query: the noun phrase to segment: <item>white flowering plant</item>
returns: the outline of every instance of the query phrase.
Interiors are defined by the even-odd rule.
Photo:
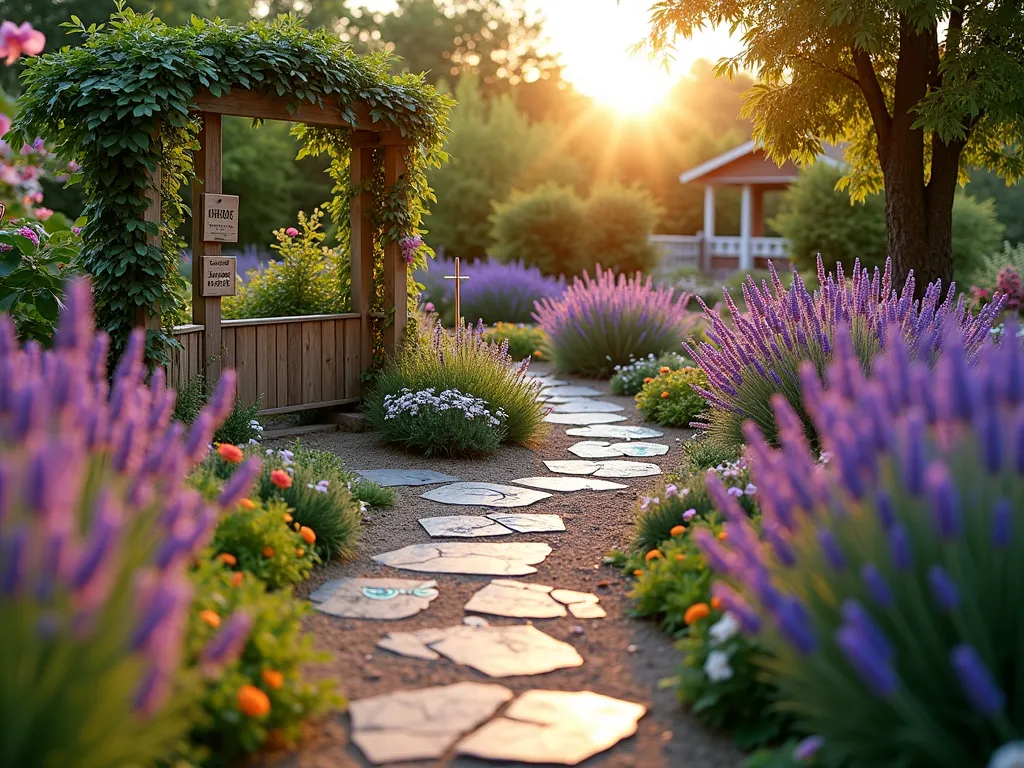
[[[729,731],[738,747],[746,751],[778,742],[791,732],[793,718],[775,708],[775,688],[761,679],[756,660],[765,653],[754,640],[740,632],[740,623],[733,614],[713,609],[708,617],[692,625],[688,634],[679,641],[678,646],[684,657],[676,682],[679,698],[699,720],[712,727]]]
[[[507,433],[507,415],[502,408],[491,409],[484,399],[463,393],[455,389],[446,389],[439,392],[432,387],[416,391],[404,388],[394,395],[386,395],[383,400],[384,417],[381,432],[385,440],[424,454],[469,455],[489,454],[497,450]]]

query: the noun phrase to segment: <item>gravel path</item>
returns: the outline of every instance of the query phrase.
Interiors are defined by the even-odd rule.
[[[640,766],[647,768],[734,768],[743,757],[724,738],[713,735],[682,710],[671,688],[660,690],[658,682],[674,674],[680,658],[669,639],[652,624],[630,618],[629,583],[616,570],[601,564],[605,553],[630,541],[632,503],[656,478],[613,479],[630,487],[618,491],[561,493],[517,511],[560,514],[568,530],[564,533],[503,536],[485,541],[542,541],[554,549],[535,574],[521,580],[597,594],[608,614],[606,619],[583,621],[570,617],[533,622],[543,631],[576,647],[585,660],[584,666],[537,676],[495,680],[446,660],[428,661],[400,657],[374,647],[384,633],[461,625],[464,603],[492,577],[413,573],[386,568],[371,561],[372,555],[431,540],[416,520],[423,517],[459,514],[487,514],[486,508],[449,506],[424,500],[419,495],[436,486],[399,488],[395,507],[373,511],[356,560],[319,568],[297,594],[302,598],[327,579],[343,577],[435,578],[441,593],[430,608],[409,619],[383,622],[340,619],[316,613],[306,619],[306,628],[315,635],[318,646],[333,653],[333,662],[315,671],[339,679],[344,694],[350,701],[393,691],[470,681],[501,683],[518,694],[532,688],[587,690],[646,705],[650,711],[640,722],[637,734],[584,764],[603,767]],[[337,453],[350,469],[432,469],[469,480],[503,483],[526,476],[549,475],[543,459],[575,459],[566,449],[581,438],[567,437],[564,425],[551,425],[551,432],[535,450],[508,446],[486,460],[431,459],[403,453],[382,444],[373,433],[325,433],[309,435],[303,443]],[[347,738],[348,717],[341,714],[318,726],[298,752],[266,760],[271,765],[334,768],[369,765]],[[672,470],[680,461],[680,442],[690,435],[683,430],[665,430],[665,437],[651,440],[671,446],[666,456],[639,459]],[[625,405],[626,426],[643,424],[630,398],[603,395],[601,399]],[[435,764],[449,766],[482,766],[495,764],[451,756]],[[486,617],[492,625],[522,623],[514,619]],[[607,390],[606,384],[572,380],[576,383]],[[575,625],[583,626],[583,634],[572,633]]]

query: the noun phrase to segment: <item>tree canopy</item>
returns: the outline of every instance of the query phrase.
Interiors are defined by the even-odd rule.
[[[671,54],[676,37],[688,37],[705,26],[727,25],[742,31],[743,48],[736,56],[719,61],[718,72],[732,75],[742,70],[757,71],[759,79],[746,100],[744,113],[754,120],[754,135],[779,162],[790,156],[809,162],[818,152],[821,141],[847,142],[851,170],[844,181],[856,199],[885,188],[889,246],[900,277],[913,268],[926,279],[951,277],[951,212],[956,183],[966,181],[966,169],[971,166],[990,168],[1011,181],[1024,174],[1024,7],[1014,0],[797,0],[783,4],[770,0],[659,0],[651,9],[650,47]]]

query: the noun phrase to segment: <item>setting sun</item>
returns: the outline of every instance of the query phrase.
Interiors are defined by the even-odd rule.
[[[597,58],[583,66],[574,67],[572,73],[567,73],[578,90],[590,96],[598,103],[625,115],[639,115],[649,112],[661,104],[672,87],[676,79],[655,62],[650,62],[643,56],[630,57],[624,53],[618,57],[609,56]]]

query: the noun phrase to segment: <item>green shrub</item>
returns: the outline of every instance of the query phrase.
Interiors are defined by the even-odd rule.
[[[694,390],[694,386],[707,388],[707,377],[700,368],[687,367],[661,374],[645,384],[635,398],[637,407],[646,421],[651,421],[664,426],[688,428],[693,420],[705,409],[706,403],[703,397]]]
[[[514,359],[519,360],[530,358],[537,360],[544,360],[547,341],[544,331],[536,326],[530,325],[499,322],[485,332],[484,339],[492,345],[499,345],[505,341],[508,341],[508,354]]]
[[[257,417],[260,401],[247,405],[236,397],[230,414],[216,431],[213,438],[215,443],[224,443],[240,446],[244,446],[262,439],[263,426]],[[204,376],[198,375],[193,377],[177,390],[177,397],[172,418],[187,425],[192,424],[209,401]]]
[[[236,296],[225,298],[222,304],[224,319],[294,316],[343,312],[349,302],[349,281],[346,255],[347,243],[331,249],[323,244],[326,236],[321,227],[322,213],[317,209],[307,218],[301,211],[298,216],[298,228],[279,229],[273,232],[278,242],[270,246],[281,256],[261,269],[249,271],[245,285],[240,283]]]
[[[827,271],[831,271],[837,262],[841,262],[848,275],[856,258],[867,268],[883,267],[888,250],[886,231],[884,194],[871,195],[862,203],[851,204],[848,191],[835,189],[844,171],[822,163],[815,163],[804,170],[783,195],[779,214],[770,224],[790,241],[792,259],[799,272],[813,272],[816,267],[816,255],[821,252]],[[954,199],[952,227],[954,278],[961,281],[969,278],[986,254],[998,248],[1004,229],[997,218],[991,201],[980,202],[962,192]]]
[[[682,446],[685,459],[685,466],[693,470],[705,470],[718,465],[737,461],[740,457],[740,447],[722,447],[715,442],[707,439],[703,433],[697,433]]]
[[[192,729],[191,740],[200,751],[203,766],[220,767],[234,764],[239,755],[256,752],[269,742],[278,746],[299,739],[303,723],[332,709],[340,708],[344,703],[331,680],[305,681],[304,670],[312,663],[328,661],[328,655],[313,651],[313,636],[301,632],[302,619],[310,610],[306,602],[296,599],[288,588],[270,593],[260,580],[242,572],[231,572],[218,561],[202,559],[192,576],[195,591],[187,641],[187,662],[202,667],[201,649],[219,632],[217,625],[235,612],[248,616],[252,626],[240,657],[207,682],[202,702],[204,712]],[[265,714],[247,714],[242,701],[253,702],[270,705]]]
[[[537,187],[529,192],[513,192],[507,201],[496,206],[493,218],[494,254],[502,262],[517,261],[536,266],[545,274],[554,276],[575,274],[580,271],[585,258],[581,236],[587,226],[586,207],[582,200],[571,189],[548,183]]]
[[[222,517],[216,527],[211,545],[217,555],[228,554],[237,564],[238,569],[255,575],[272,590],[306,581],[315,563],[319,561],[313,548],[307,545],[300,534],[289,525],[293,518],[284,501],[258,502],[244,500],[238,509]]]
[[[1001,250],[994,250],[980,259],[971,279],[974,285],[994,291],[997,287],[999,273],[1007,266],[1011,267],[1019,275],[1024,274],[1024,243],[1015,245],[1005,242]]]
[[[634,396],[639,393],[648,379],[652,379],[662,373],[683,368],[694,364],[678,352],[666,352],[658,357],[652,353],[645,358],[637,360],[631,357],[629,364],[615,366],[613,375],[609,384],[611,393],[615,395],[623,395]]]
[[[292,525],[296,532],[308,527],[315,535],[315,541],[306,541],[307,546],[312,545],[317,555],[324,561],[336,558],[345,559],[354,555],[362,529],[362,514],[359,502],[354,499],[346,484],[322,477],[294,461],[294,453],[286,451],[267,451],[262,474],[256,480],[256,490],[263,501],[283,500],[293,518]],[[291,481],[283,484],[282,473]]]
[[[527,446],[534,443],[545,429],[543,404],[537,402],[537,387],[524,376],[529,361],[517,361],[484,340],[485,329],[481,324],[474,328],[464,328],[457,334],[449,334],[440,325],[427,323],[396,358],[380,371],[364,402],[364,409],[371,424],[383,435],[390,428],[384,398],[399,396],[405,389],[416,392],[432,389],[437,393],[452,390],[483,400],[491,414],[505,412],[503,441]]]
[[[694,624],[687,636],[680,640],[678,646],[684,657],[677,681],[680,699],[701,722],[713,728],[730,732],[737,747],[744,751],[777,743],[793,730],[793,717],[777,708],[777,689],[764,681],[759,664],[765,652],[758,643],[741,633],[739,622],[730,614],[713,608],[709,617]]]
[[[607,184],[593,189],[585,203],[585,226],[581,234],[583,251],[576,271],[591,270],[598,264],[606,268],[629,274],[639,271],[649,273],[658,261],[659,251],[648,240],[663,212],[648,191],[636,186],[627,187],[614,184]]]
[[[450,389],[437,393],[432,387],[424,390],[414,391],[403,389],[396,395],[386,395],[383,400],[384,420],[380,430],[382,439],[428,456],[439,453],[451,456],[468,456],[488,454],[496,451],[504,439],[506,432],[506,414],[503,410],[490,411],[485,400]]]

